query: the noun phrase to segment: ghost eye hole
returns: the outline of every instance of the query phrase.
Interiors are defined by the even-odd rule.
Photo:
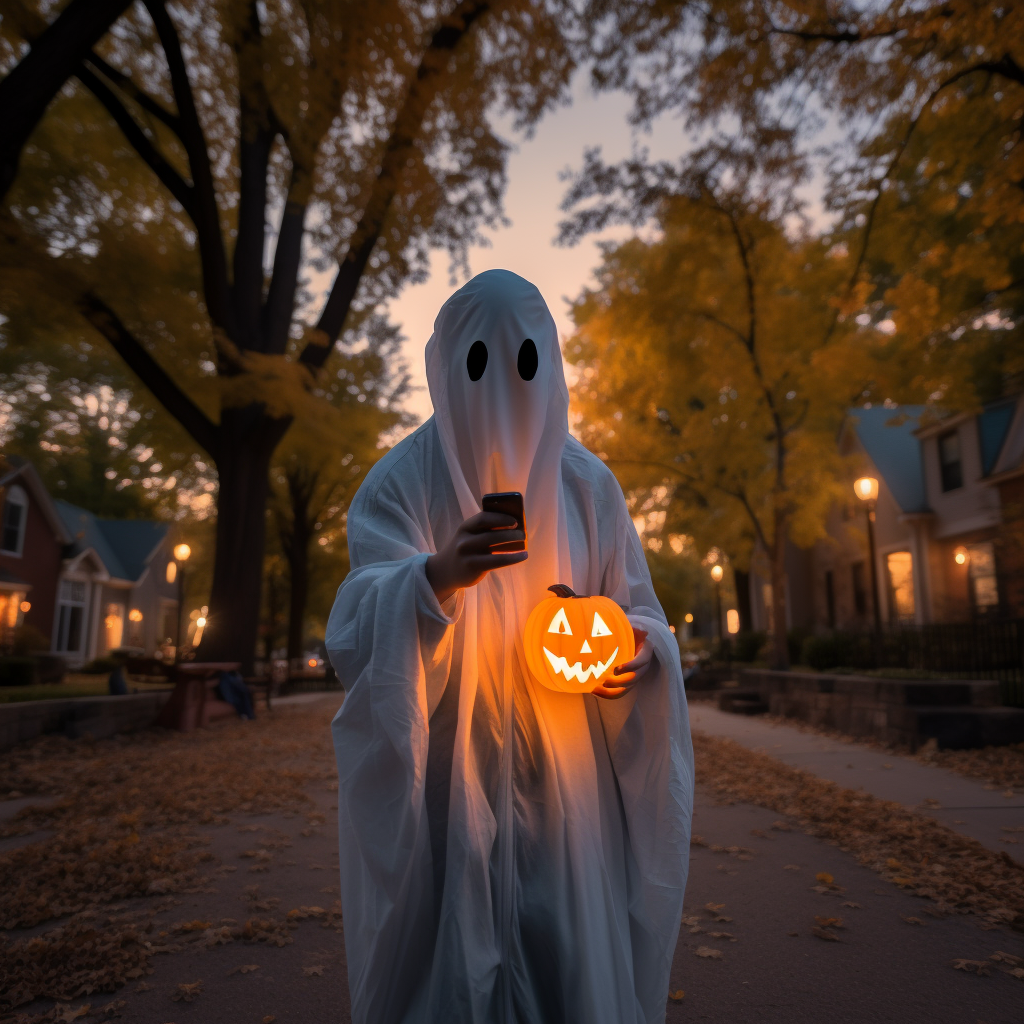
[[[598,613],[595,613],[592,632],[592,637],[611,636],[613,633]]]
[[[535,344],[532,339],[526,338],[522,344],[518,353],[517,366],[520,377],[525,381],[533,380],[538,368],[538,354]]]
[[[482,376],[485,370],[488,359],[488,352],[486,346],[481,340],[474,342],[469,351],[467,359],[467,369],[470,380],[474,382],[478,381]]]

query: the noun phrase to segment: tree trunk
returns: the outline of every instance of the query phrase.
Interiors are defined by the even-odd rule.
[[[289,565],[290,587],[287,655],[290,660],[300,658],[303,653],[305,611],[308,599],[309,577],[309,545],[312,538],[308,520],[308,500],[305,504],[295,500],[296,492],[292,491],[293,509],[291,545],[286,549]]]
[[[223,408],[221,417],[218,459],[219,489],[215,557],[207,626],[196,659],[203,661],[241,661],[244,675],[252,673],[257,644],[265,534],[265,513],[269,490],[268,474],[271,457],[288,424],[265,415],[262,406],[254,405],[241,408]]]
[[[737,608],[739,619],[740,632],[746,633],[752,631],[752,618],[750,592],[750,574],[745,571],[734,569],[734,581],[736,592]]]
[[[31,50],[0,83],[0,107],[4,112],[3,130],[0,134],[0,199],[5,196],[16,176],[22,149],[52,100],[94,45],[130,4],[131,0],[73,0],[32,44]]]
[[[770,554],[770,568],[772,599],[772,623],[773,631],[771,649],[771,669],[789,669],[788,644],[788,626],[786,610],[787,582],[785,559],[788,532],[786,520],[780,517],[776,519],[772,550]]]

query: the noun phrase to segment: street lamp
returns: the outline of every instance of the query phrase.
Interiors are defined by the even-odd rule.
[[[178,593],[178,623],[177,640],[175,648],[175,662],[181,662],[181,651],[184,634],[183,618],[184,610],[184,592],[185,564],[192,553],[188,543],[178,543],[173,550],[173,554],[178,567],[177,571]]]
[[[855,481],[854,489],[857,496],[865,505],[867,525],[874,622],[876,632],[880,633],[882,629],[877,574],[874,529],[876,503],[878,492],[878,479],[865,476]]]
[[[716,638],[722,640],[720,584],[724,574],[723,568],[720,564],[716,564],[711,567],[710,574],[715,586],[715,609],[716,631]]]

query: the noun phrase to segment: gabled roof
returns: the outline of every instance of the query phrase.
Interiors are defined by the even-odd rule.
[[[68,532],[54,502],[34,466],[27,460],[19,456],[11,455],[5,457],[6,468],[0,462],[0,487],[6,487],[18,482],[27,489],[38,506],[59,543],[67,545],[71,540],[71,536]]]
[[[122,520],[100,519],[87,510],[58,499],[54,504],[67,530],[72,536],[72,556],[91,548],[103,563],[112,578],[136,582],[143,574],[150,560],[166,537],[169,529],[169,524],[146,520]]]
[[[929,512],[922,462],[920,443],[914,432],[918,427],[923,406],[902,406],[896,408],[874,407],[870,409],[852,408],[847,411],[857,436],[903,513]]]

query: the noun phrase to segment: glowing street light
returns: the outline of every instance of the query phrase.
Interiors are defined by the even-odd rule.
[[[958,546],[955,550],[954,555],[954,559],[957,565],[963,565],[967,563],[969,555],[967,549],[963,546]]]
[[[715,564],[710,571],[711,577],[717,584],[721,581],[724,575],[724,571],[721,565]]]
[[[881,620],[877,574],[874,529],[876,500],[878,495],[878,479],[866,476],[858,479],[854,484],[854,489],[857,496],[865,505],[866,512],[873,605],[874,623],[876,632],[881,633]]]
[[[185,543],[178,543],[173,550],[174,557],[177,561],[182,562],[187,561],[191,554],[191,549],[189,545]]]
[[[168,582],[173,582],[176,574],[178,586],[178,633],[175,648],[175,661],[179,662],[183,640],[186,634],[182,619],[184,611],[184,597],[185,565],[191,554],[191,548],[187,543],[181,542],[173,547],[173,555],[177,565],[177,572],[172,576],[169,563],[167,576]]]
[[[715,586],[715,611],[716,639],[722,640],[721,602],[720,585],[724,574],[724,570],[722,566],[716,563],[711,567],[710,574]]]

